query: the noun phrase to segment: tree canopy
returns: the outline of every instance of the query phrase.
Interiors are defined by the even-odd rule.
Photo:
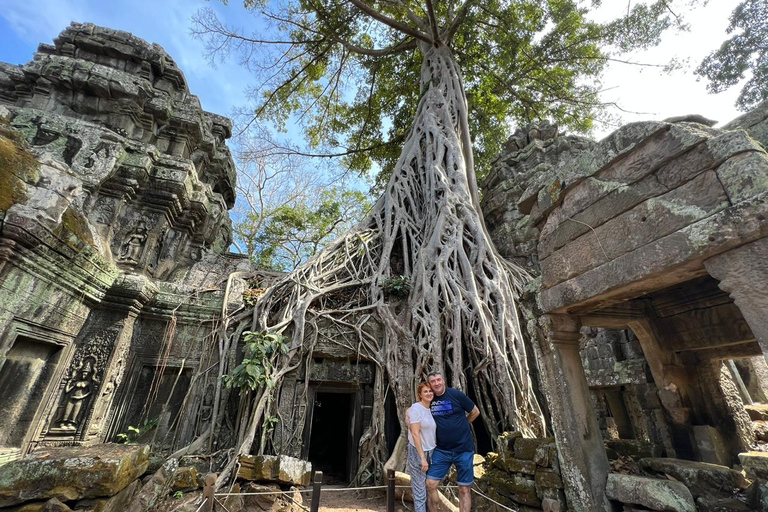
[[[764,0],[743,0],[735,9],[729,19],[728,33],[733,35],[724,41],[721,46],[706,57],[696,70],[697,74],[709,79],[708,90],[713,93],[719,93],[739,83],[751,72],[751,76],[744,85],[735,105],[741,110],[749,110],[768,98],[768,3]]]
[[[236,158],[238,165],[238,198],[233,216],[234,243],[240,252],[249,256],[263,270],[288,271],[293,270],[358,222],[372,206],[368,196],[358,190],[349,189],[338,176],[310,164],[308,158],[290,154],[274,155],[269,150],[278,144],[267,130],[256,127],[236,138]]]
[[[342,156],[346,167],[355,171],[381,170],[379,188],[383,187],[399,155],[419,99],[419,68],[422,60],[416,44],[434,36],[450,47],[463,74],[475,157],[480,174],[484,173],[514,124],[522,124],[546,118],[574,131],[588,131],[601,108],[599,76],[607,63],[623,53],[657,44],[663,31],[676,20],[667,0],[633,4],[621,18],[601,23],[589,20],[590,8],[575,0],[495,0],[435,1],[289,0],[274,2],[245,0],[244,5],[262,21],[252,30],[224,25],[210,8],[195,14],[193,31],[204,40],[212,60],[234,53],[258,78],[252,90],[254,117],[284,127],[293,118],[301,125],[312,153]],[[434,26],[430,26],[429,11],[434,15]]]

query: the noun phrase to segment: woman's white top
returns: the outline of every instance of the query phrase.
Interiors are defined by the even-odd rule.
[[[420,438],[423,451],[428,451],[434,449],[436,445],[436,424],[429,409],[417,402],[410,407],[409,419],[411,424],[420,423]],[[408,439],[410,444],[415,446],[412,434],[409,428],[408,433]]]

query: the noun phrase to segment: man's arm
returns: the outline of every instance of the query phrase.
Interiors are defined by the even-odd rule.
[[[480,414],[480,412],[476,405],[474,406],[467,416],[468,423],[472,423]]]

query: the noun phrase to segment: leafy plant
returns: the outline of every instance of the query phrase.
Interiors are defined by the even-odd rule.
[[[173,493],[173,498],[179,500],[183,498],[183,494],[185,494],[181,491],[177,491]]]
[[[267,434],[271,434],[279,422],[279,418],[276,416],[267,416],[264,421],[264,429]]]
[[[382,289],[387,297],[404,298],[408,296],[412,289],[412,285],[409,277],[401,275],[399,276],[394,276],[383,281],[382,284]]]
[[[119,443],[131,445],[132,444],[137,444],[138,439],[148,432],[154,429],[158,424],[158,418],[147,419],[140,427],[128,426],[126,432],[117,434],[117,438]]]
[[[271,388],[275,387],[275,382],[271,377],[277,357],[288,352],[290,338],[274,333],[262,333],[247,331],[243,333],[245,344],[243,361],[233,370],[231,375],[223,375],[222,379],[228,388],[236,387],[245,390],[254,390],[264,386]]]

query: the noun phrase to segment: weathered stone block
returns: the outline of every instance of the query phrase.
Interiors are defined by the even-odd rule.
[[[486,473],[485,480],[491,488],[501,495],[518,503],[535,506],[540,506],[540,501],[537,496],[535,484],[534,480],[520,475],[510,475],[497,470],[493,470]]]
[[[534,457],[534,461],[538,466],[548,468],[556,468],[558,461],[557,447],[555,443],[546,443],[537,447]]]
[[[2,508],[3,512],[72,512],[71,508],[56,498],[51,498],[50,500],[43,502],[34,502],[8,508]]]
[[[764,452],[746,452],[738,455],[742,467],[746,473],[747,478],[756,479],[768,480],[768,453]]]
[[[541,261],[542,277],[542,287],[548,288],[605,263],[694,223],[730,206],[725,191],[712,170],[698,176],[689,182],[660,196],[651,198],[570,242]]]
[[[680,482],[638,476],[610,473],[606,485],[606,494],[610,499],[629,504],[641,505],[652,510],[675,512],[696,512],[696,507],[690,491]]]
[[[730,462],[730,454],[722,437],[715,427],[707,425],[698,425],[692,427],[695,442],[702,462],[727,466]]]
[[[676,232],[621,256],[607,263],[541,292],[540,299],[543,312],[552,311],[565,306],[578,304],[582,307],[589,307],[600,302],[625,299],[629,289],[624,286],[632,282],[631,292],[633,297],[648,291],[658,289],[661,272],[665,269],[676,268],[674,275],[665,274],[667,286],[699,276],[692,264],[768,235],[768,224],[760,220],[768,217],[768,191],[757,198],[744,201],[690,225]]]
[[[752,486],[748,495],[751,507],[751,510],[763,511],[768,510],[768,482],[763,482],[761,481]]]
[[[268,455],[240,456],[241,466],[237,477],[247,480],[264,481],[273,481],[293,485],[309,485],[311,474],[311,462],[283,455],[278,456]]]
[[[129,509],[134,498],[141,489],[142,485],[140,480],[135,480],[124,489],[114,496],[110,498],[95,498],[78,501],[73,507],[75,510],[87,512],[123,512]]]
[[[526,474],[533,475],[536,469],[536,465],[534,461],[516,459],[512,458],[503,461],[503,469],[511,473],[521,473]]]
[[[542,508],[544,511],[559,512],[563,512],[567,510],[567,501],[563,489],[546,489],[546,488],[540,491],[540,495],[542,499]]]
[[[149,447],[108,444],[85,447],[72,447],[44,449],[22,459],[0,466],[0,507],[18,504],[26,501],[53,498],[66,501],[97,497],[107,497],[115,495],[144,473],[149,463]]]
[[[717,168],[716,172],[727,193],[731,203],[736,203],[750,198],[768,189],[768,156],[763,152],[752,151],[734,156]]]
[[[614,451],[619,456],[631,457],[634,460],[640,460],[641,458],[658,457],[662,454],[659,447],[650,442],[633,439],[612,439],[605,441],[606,448]]]
[[[558,472],[556,472],[550,469],[537,469],[534,477],[537,488],[541,490],[546,489],[560,489],[564,487],[562,480]]]
[[[746,497],[742,496],[737,497],[715,498],[708,499],[703,497],[696,498],[696,504],[698,512],[738,512],[745,511],[764,510],[757,508],[752,508],[748,503]]]
[[[540,501],[536,492],[535,482],[533,480],[519,476],[514,476],[512,484],[513,493],[512,498],[519,503],[531,506],[540,507],[541,501]]]
[[[743,473],[724,466],[699,462],[676,459],[656,458],[652,459],[641,459],[640,466],[645,470],[669,476],[682,483],[690,490],[693,496],[709,496],[719,493],[730,494],[734,488],[746,488],[748,483]]]
[[[521,438],[516,440],[514,450],[515,458],[525,460],[533,460],[536,455],[536,452],[539,446],[554,442],[554,438]]]
[[[180,467],[175,470],[173,477],[172,488],[173,491],[187,491],[197,489],[199,486],[199,475],[195,467]]]
[[[749,415],[751,420],[756,421],[768,421],[768,404],[752,404],[743,406]]]

